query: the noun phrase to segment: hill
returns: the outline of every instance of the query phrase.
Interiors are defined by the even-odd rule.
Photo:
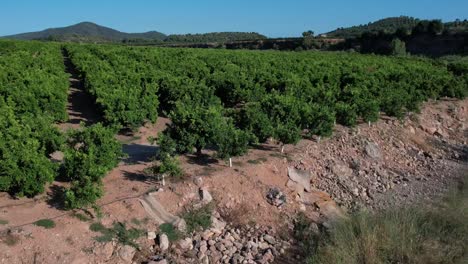
[[[383,19],[363,25],[354,26],[346,28],[339,28],[333,31],[326,33],[327,37],[345,38],[349,38],[361,36],[360,35],[365,32],[375,32],[384,31],[388,33],[393,33],[400,28],[404,28],[408,30],[413,28],[421,20],[411,17],[401,16],[399,17],[391,17]]]
[[[176,43],[194,43],[217,42],[221,43],[233,41],[266,39],[266,36],[252,32],[221,32],[198,34],[185,34],[177,35],[175,34],[167,36],[164,34],[156,31],[152,31],[141,33],[126,33],[110,28],[98,25],[91,22],[83,22],[71,26],[58,28],[52,28],[41,31],[25,33],[15,35],[5,36],[3,38],[23,40],[42,40],[65,41],[101,42],[117,42],[132,43],[136,44],[141,43],[165,42]]]
[[[143,33],[126,33],[110,28],[102,26],[89,22],[83,22],[71,26],[58,28],[51,28],[42,31],[18,34],[4,37],[5,38],[24,40],[47,40],[70,41],[74,41],[78,40],[83,41],[89,40],[90,41],[122,41],[126,39],[137,39],[158,40],[162,40],[166,38],[165,34],[156,31],[152,31]]]

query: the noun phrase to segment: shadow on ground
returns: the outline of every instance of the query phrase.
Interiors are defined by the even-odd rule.
[[[128,156],[122,160],[126,163],[131,164],[135,164],[144,163],[149,161],[158,153],[159,149],[159,147],[150,145],[136,144],[124,144],[123,147],[123,152]]]
[[[55,184],[50,187],[50,192],[48,192],[48,196],[47,203],[50,206],[59,210],[64,210],[65,208],[64,198],[65,194],[65,187]]]

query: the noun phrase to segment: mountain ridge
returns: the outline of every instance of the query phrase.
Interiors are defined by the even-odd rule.
[[[122,41],[125,39],[137,39],[160,40],[164,40],[167,36],[159,31],[151,31],[140,33],[129,33],[123,32],[91,22],[84,21],[70,26],[53,28],[49,28],[41,31],[29,32],[6,36],[1,37],[3,38],[25,40],[44,40],[48,39],[55,40],[71,40],[83,38],[89,38],[93,40],[114,41]]]

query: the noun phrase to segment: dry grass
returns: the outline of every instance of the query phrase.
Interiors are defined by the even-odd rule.
[[[220,213],[223,219],[234,226],[242,226],[254,221],[255,220],[248,217],[253,214],[251,214],[252,209],[247,202],[242,202],[238,204],[236,204],[233,208],[224,210],[223,209]]]
[[[13,246],[17,244],[19,241],[20,240],[18,236],[11,233],[12,232],[8,232],[2,235],[1,234],[0,241],[1,241],[7,245],[9,246]]]
[[[348,264],[369,263],[466,263],[468,251],[468,192],[466,185],[464,187],[450,194],[440,203],[424,207],[396,208],[376,213],[360,212],[341,222],[336,224],[329,234],[318,237],[310,238],[308,250],[308,263],[331,263],[335,264],[344,263]]]

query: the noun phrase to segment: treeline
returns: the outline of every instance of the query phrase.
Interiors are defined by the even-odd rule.
[[[213,33],[191,34],[173,34],[166,36],[162,39],[155,39],[133,38],[127,38],[122,41],[123,44],[136,45],[167,44],[191,44],[216,43],[220,44],[238,41],[253,40],[263,40],[268,38],[261,34],[254,32],[211,32]]]
[[[235,41],[252,40],[267,39],[267,37],[258,33],[252,32],[214,32],[216,33],[192,34],[178,34],[180,35],[175,34],[167,36],[164,42],[169,43],[201,43],[214,42],[223,43]]]
[[[462,21],[458,19],[452,22],[442,23],[442,20],[421,20],[416,18],[404,16],[392,17],[383,19],[363,25],[354,26],[346,28],[340,28],[325,34],[329,37],[342,38],[350,39],[348,38],[356,38],[360,37],[364,34],[400,34],[406,32],[405,34],[413,32],[417,34],[427,32],[439,33],[443,32],[446,34],[460,32],[467,32],[468,28],[468,22],[466,19]]]
[[[249,145],[263,142],[268,138],[274,138],[283,144],[295,143],[303,136],[330,136],[335,122],[352,127],[361,121],[372,122],[378,119],[380,112],[401,118],[409,111],[417,111],[422,102],[430,98],[436,99],[445,96],[463,98],[467,92],[466,77],[454,75],[446,65],[440,65],[431,60],[338,53],[257,52],[241,51],[146,48],[132,48],[109,46],[72,46],[71,50],[75,64],[83,71],[89,89],[104,108],[112,109],[106,116],[107,121],[127,125],[139,125],[146,119],[154,121],[157,109],[171,119],[172,123],[159,139],[162,151],[170,156],[180,153],[200,152],[206,148],[216,149],[218,156],[224,158],[243,154]],[[153,90],[147,90],[148,84],[152,84]],[[114,107],[114,100],[120,107]]]

